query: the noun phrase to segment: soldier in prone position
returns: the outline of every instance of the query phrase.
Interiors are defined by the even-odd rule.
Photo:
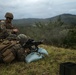
[[[37,42],[29,38],[25,35],[24,34],[20,34],[17,36],[18,40],[14,40],[8,41],[10,40],[3,41],[1,45],[0,46],[0,62],[9,63],[10,63],[15,60],[20,61],[25,61],[27,55],[32,52],[38,52],[38,48],[39,50],[38,45],[39,45],[43,43],[42,41]]]
[[[5,63],[10,63],[15,60],[20,61],[25,61],[25,57],[30,53],[30,49],[28,48],[23,48],[21,44],[20,45],[19,41],[23,41],[23,39],[26,43],[28,41],[28,37],[26,35],[22,34],[18,35],[18,41],[16,40],[11,41],[13,40],[10,41],[8,40],[3,41],[1,45],[0,46],[0,62]]]

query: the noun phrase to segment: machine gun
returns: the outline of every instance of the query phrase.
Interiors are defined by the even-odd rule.
[[[38,41],[38,42],[31,39],[28,40],[28,41],[22,44],[22,47],[25,48],[29,48],[31,52],[32,51],[38,51],[38,45],[42,44],[44,42],[42,41]]]

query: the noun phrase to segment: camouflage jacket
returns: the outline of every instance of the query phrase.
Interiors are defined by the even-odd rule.
[[[10,23],[7,24],[5,21],[1,21],[0,24],[0,39],[4,39],[8,37],[9,35],[13,34],[13,30],[14,28],[12,24]]]
[[[14,28],[12,24],[13,23],[6,23],[6,22],[2,20],[3,21],[0,21],[1,28],[3,29],[4,28],[9,29],[13,29]]]

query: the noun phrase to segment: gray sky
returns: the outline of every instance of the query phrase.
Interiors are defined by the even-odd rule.
[[[14,18],[16,19],[23,18],[47,18],[52,17],[57,15],[66,13],[75,14],[76,16],[76,0],[0,0],[0,19],[4,19],[4,16],[6,12],[12,12],[14,14]]]

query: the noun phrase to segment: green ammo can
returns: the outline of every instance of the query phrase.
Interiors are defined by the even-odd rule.
[[[61,63],[60,66],[60,73],[59,71],[60,75],[76,75],[76,64],[71,62],[67,62],[65,63]]]

